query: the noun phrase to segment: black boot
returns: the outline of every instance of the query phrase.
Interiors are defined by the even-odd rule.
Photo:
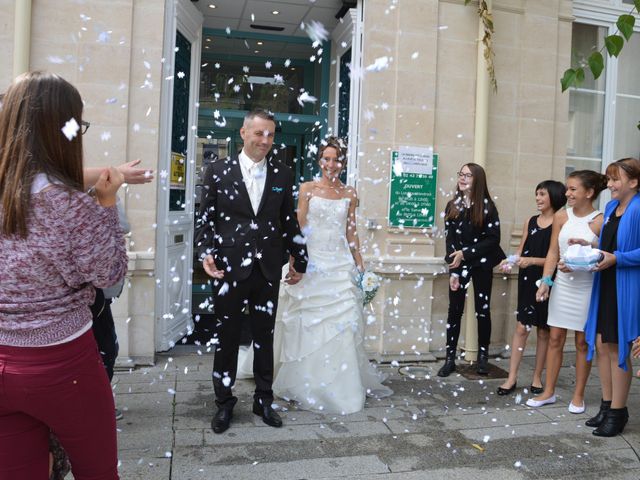
[[[626,406],[625,408],[615,409],[611,408],[607,411],[604,419],[600,426],[592,432],[594,435],[604,437],[612,437],[622,433],[628,420],[628,411]]]
[[[589,419],[584,424],[589,427],[599,427],[605,419],[606,414],[609,410],[611,405],[611,401],[607,401],[601,400],[600,409],[596,416]]]
[[[444,365],[440,368],[437,374],[440,377],[447,377],[456,370],[455,357],[455,353],[447,353]]]
[[[489,371],[488,356],[488,349],[481,348],[478,357],[476,369],[477,374],[482,375],[488,375]]]

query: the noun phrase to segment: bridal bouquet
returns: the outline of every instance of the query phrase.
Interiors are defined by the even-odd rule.
[[[372,301],[376,294],[381,284],[380,279],[377,275],[370,271],[366,271],[361,273],[359,281],[359,286],[363,293],[364,298],[363,303],[364,307]]]

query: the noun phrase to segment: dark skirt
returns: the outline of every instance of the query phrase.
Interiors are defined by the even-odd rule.
[[[617,298],[616,275],[616,266],[603,270],[600,274],[600,286],[598,315],[596,331],[601,335],[601,341],[604,343],[611,343],[618,344],[618,311]],[[617,249],[617,233],[619,222],[621,217],[617,217],[614,212],[609,218],[603,227],[601,243],[602,250],[612,253]]]
[[[536,281],[542,277],[543,267],[533,265],[527,268],[520,269],[518,277],[518,301],[517,320],[525,326],[543,328],[547,328],[548,306],[548,300],[539,304],[536,300],[536,293],[538,289]],[[521,253],[522,257],[535,257],[542,258],[546,257],[549,248],[551,236],[551,225],[545,228],[541,228],[537,222],[539,216],[534,216],[529,219],[527,237]]]

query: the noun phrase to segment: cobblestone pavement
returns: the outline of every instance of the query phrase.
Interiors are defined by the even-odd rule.
[[[195,354],[192,350],[178,348],[174,352],[158,356],[156,366],[118,372],[114,380],[117,406],[124,412],[124,419],[118,422],[121,477],[126,480],[229,479],[378,479],[382,480],[459,479],[635,479],[640,479],[640,397],[639,380],[634,379],[629,405],[631,418],[623,436],[607,439],[595,437],[583,422],[597,411],[600,395],[597,370],[594,366],[587,391],[587,413],[575,416],[567,411],[574,376],[573,355],[565,355],[556,405],[531,410],[523,404],[529,395],[520,388],[514,396],[498,397],[494,391],[503,380],[467,380],[455,374],[445,380],[434,376],[440,363],[424,363],[412,378],[397,367],[383,366],[390,374],[389,384],[396,394],[381,400],[369,399],[363,412],[346,416],[328,415],[300,411],[282,401],[284,427],[277,429],[266,426],[251,411],[253,382],[245,380],[238,381],[236,392],[239,398],[231,428],[219,436],[209,429],[214,407],[210,376],[212,356]],[[530,382],[533,358],[525,357],[519,381],[525,386]],[[507,369],[508,360],[491,361]]]

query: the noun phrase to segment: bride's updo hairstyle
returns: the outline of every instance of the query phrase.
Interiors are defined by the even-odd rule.
[[[341,137],[332,136],[322,141],[318,151],[318,161],[321,161],[324,156],[324,153],[327,148],[335,148],[338,158],[338,162],[339,160],[342,164],[342,169],[346,168],[347,162],[347,147],[346,143]]]
[[[591,170],[578,170],[571,172],[568,176],[568,178],[577,178],[585,189],[589,190],[589,189],[593,190],[594,194],[592,201],[596,200],[601,192],[607,188],[607,176]]]

